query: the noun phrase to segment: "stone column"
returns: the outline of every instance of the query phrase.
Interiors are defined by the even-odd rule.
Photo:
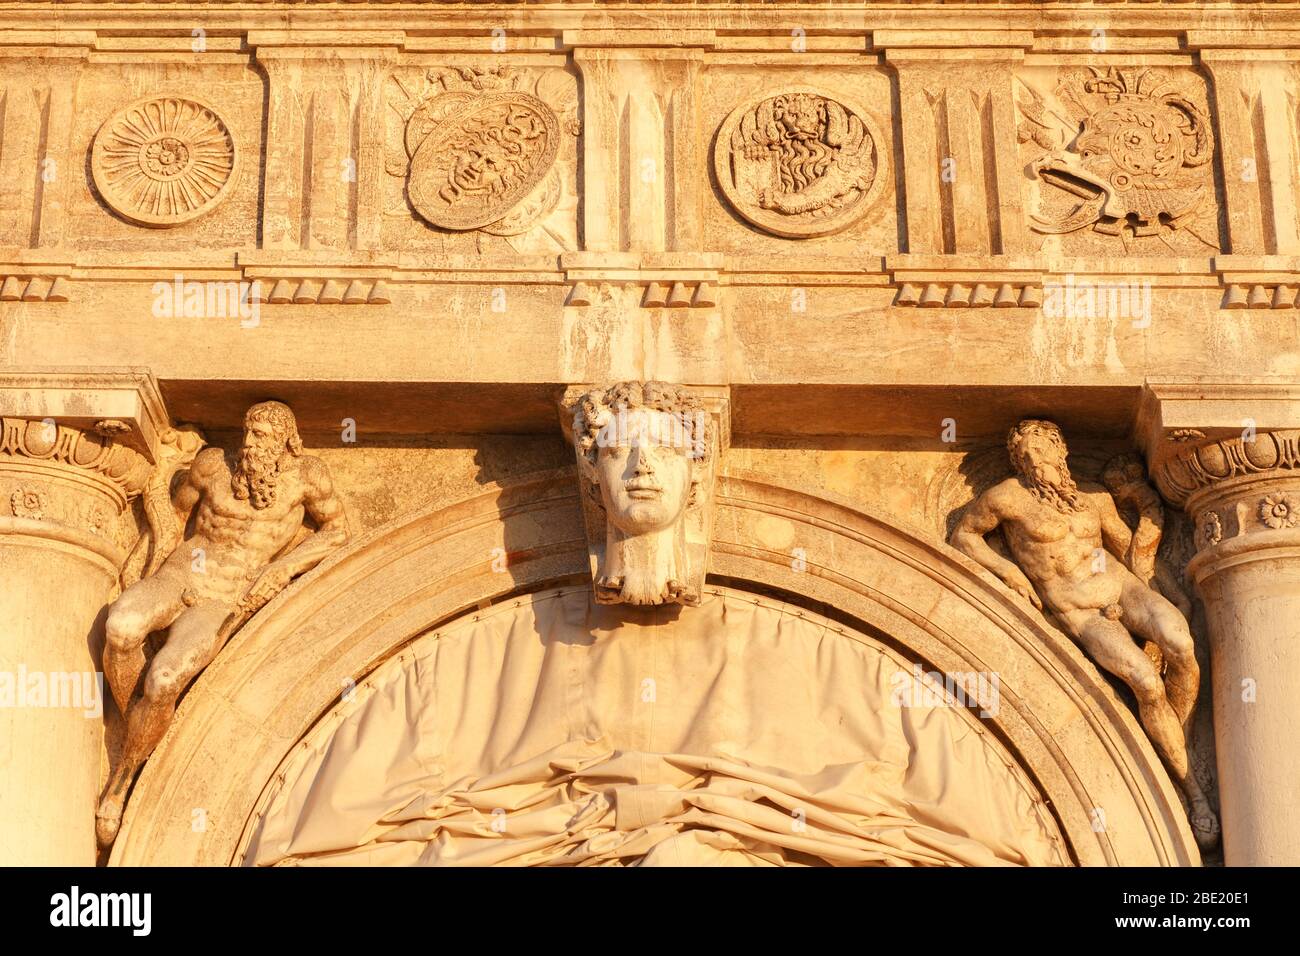
[[[0,372],[0,579],[5,583],[0,593],[0,865],[94,865],[95,856],[94,812],[101,780],[104,694],[100,664],[100,616],[115,590],[126,551],[137,535],[128,499],[140,493],[151,471],[159,432],[167,423],[155,381],[145,372],[116,370],[108,372]]]
[[[1300,747],[1296,747],[1296,730],[1300,723],[1300,426],[1300,410],[1300,387],[1293,385],[1174,383],[1148,383],[1142,427],[1153,479],[1170,502],[1185,508],[1194,523],[1196,552],[1187,569],[1205,605],[1211,648],[1212,687],[1225,861],[1227,865],[1294,865],[1300,863]]]

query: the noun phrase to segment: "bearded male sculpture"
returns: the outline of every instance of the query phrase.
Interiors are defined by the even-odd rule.
[[[104,672],[120,711],[126,716],[126,738],[120,762],[109,781],[97,811],[97,835],[101,845],[110,845],[117,835],[127,794],[135,775],[169,727],[179,695],[213,659],[236,628],[283,589],[292,578],[316,566],[329,553],[349,541],[346,516],[324,462],[304,454],[292,411],[281,402],[267,401],[252,406],[245,415],[243,442],[232,467],[219,447],[199,451],[171,499],[180,532],[194,511],[193,532],[163,560],[156,571],[128,587],[108,610]],[[151,661],[146,661],[145,642],[151,632],[166,630],[166,641]],[[305,513],[317,526],[303,538]]]
[[[1191,769],[1185,733],[1194,709],[1199,685],[1199,670],[1187,621],[1175,606],[1133,571],[1154,560],[1145,537],[1135,537],[1118,513],[1113,498],[1100,485],[1077,485],[1068,470],[1066,446],[1058,426],[1048,421],[1024,420],[1010,431],[1008,449],[1016,474],[987,490],[968,508],[951,535],[951,544],[978,562],[1038,608],[1053,611],[1059,624],[1099,666],[1123,680],[1137,696],[1141,723],[1188,800],[1190,824],[1200,846],[1210,849],[1217,841],[1220,826]],[[1134,642],[1136,637],[1158,645],[1166,667],[1164,680],[1152,659]],[[1000,527],[1015,562],[995,552],[984,537]]]
[[[684,387],[657,382],[623,382],[582,395],[574,409],[573,434],[581,475],[597,506],[588,513],[596,602],[610,604],[657,605],[667,603],[698,604],[704,578],[710,528],[708,498],[711,491],[715,430],[700,398]]]

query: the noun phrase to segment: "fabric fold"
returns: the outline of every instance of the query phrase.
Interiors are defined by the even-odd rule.
[[[251,865],[1068,865],[1063,841],[1041,796],[974,711],[958,706],[901,706],[890,684],[913,666],[891,649],[811,615],[735,592],[712,593],[699,608],[626,614],[590,603],[588,591],[574,589],[542,594],[419,638],[379,669],[305,737],[265,796],[244,859]]]

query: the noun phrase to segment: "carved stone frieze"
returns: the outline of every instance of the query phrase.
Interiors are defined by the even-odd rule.
[[[240,158],[231,131],[214,108],[201,101],[185,96],[166,95],[145,97],[120,109],[101,126],[92,146],[91,167],[98,194],[119,215],[135,224],[157,228],[175,226],[202,216],[219,204],[236,184]]]
[[[842,96],[802,86],[763,95],[738,107],[725,120],[717,133],[713,155],[718,182],[731,207],[752,224],[781,237],[802,238],[828,235],[846,229],[866,214],[886,175],[881,135],[865,110],[846,101]]]

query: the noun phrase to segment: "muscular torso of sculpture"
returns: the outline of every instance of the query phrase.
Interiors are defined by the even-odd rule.
[[[1190,768],[1184,730],[1192,715],[1199,686],[1199,671],[1187,622],[1180,610],[1131,570],[1134,541],[1109,494],[1098,485],[1076,485],[1068,471],[1064,440],[1053,423],[1027,420],[1013,429],[1007,445],[1018,474],[990,488],[970,506],[952,533],[952,544],[987,568],[1038,608],[1053,611],[1063,629],[1103,668],[1125,681],[1137,696],[1141,720],[1158,752],[1187,796],[1193,833],[1204,848],[1217,842],[1218,823]],[[1167,667],[1163,681],[1156,665],[1133,638],[1152,640],[1160,649]],[[1009,562],[985,541],[984,536],[1000,527],[1014,560]]]
[[[1037,582],[1043,599],[1052,610],[1064,614],[1118,604],[1128,570],[1116,562],[1101,562],[1097,569],[1093,566],[1096,553],[1103,545],[1101,513],[1105,507],[1086,485],[1080,489],[1080,499],[1085,502],[1084,510],[1066,515],[1034,498],[1023,487],[1018,479],[1009,479],[991,490],[986,506],[998,512],[1006,539],[1022,570],[1031,581]]]
[[[110,844],[116,837],[126,796],[136,772],[161,739],[173,715],[176,701],[187,685],[213,659],[234,630],[286,586],[293,577],[309,569],[348,539],[346,517],[324,463],[303,454],[291,410],[278,403],[266,402],[250,409],[245,421],[245,438],[234,470],[219,447],[201,450],[173,497],[176,518],[182,528],[193,512],[193,531],[153,574],[128,587],[111,607],[106,626],[105,673],[116,702],[127,718],[127,737],[122,756],[98,809],[97,830],[101,844]],[[150,632],[167,629],[167,641],[150,662],[146,661],[144,643]],[[306,515],[318,528],[295,547]]]
[[[315,485],[321,476],[313,474],[319,462],[309,458],[297,468],[281,475],[278,498],[261,510],[235,496],[231,488],[232,473],[219,449],[208,449],[196,459],[189,482],[181,491],[199,499],[194,516],[194,533],[187,542],[191,552],[202,551],[208,569],[203,573],[193,573],[191,555],[179,548],[165,563],[161,573],[180,575],[198,598],[234,602],[268,562],[292,541],[302,524],[305,511],[303,499],[318,489],[307,486]]]

